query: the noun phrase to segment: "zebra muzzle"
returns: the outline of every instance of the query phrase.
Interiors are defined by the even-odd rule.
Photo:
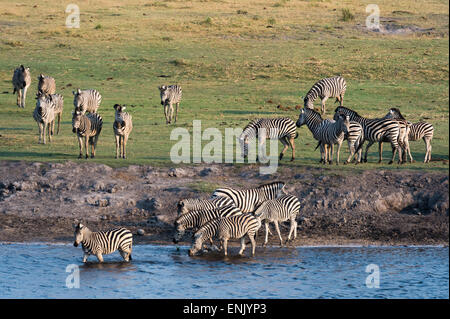
[[[73,245],[75,246],[73,247],[75,247],[79,246],[78,245],[77,241],[76,243],[75,241]]]

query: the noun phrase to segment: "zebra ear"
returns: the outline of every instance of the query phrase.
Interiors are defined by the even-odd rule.
[[[74,91],[72,91],[73,95],[74,95],[78,94]]]
[[[80,94],[81,93],[81,89],[78,88],[77,90],[77,94]]]

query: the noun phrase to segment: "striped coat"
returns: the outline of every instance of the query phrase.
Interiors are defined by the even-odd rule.
[[[114,105],[115,113],[115,120],[113,124],[113,129],[115,137],[116,147],[116,159],[120,157],[120,158],[126,159],[126,147],[129,136],[133,128],[132,120],[132,116],[128,113],[124,111],[126,108],[117,104]]]
[[[177,204],[177,209],[178,215],[182,215],[191,211],[200,210],[215,210],[215,209],[223,206],[234,205],[234,202],[230,198],[224,197],[214,197],[216,198],[202,199],[192,198],[180,200]]]
[[[13,75],[12,79],[13,89],[13,94],[17,93],[17,106],[20,107],[25,108],[26,94],[29,87],[31,83],[30,67],[25,67],[22,65],[15,69]]]
[[[83,90],[77,89],[77,91],[73,91],[74,99],[73,103],[76,111],[80,111],[83,115],[87,112],[96,113],[99,107],[102,100],[102,96],[97,90],[93,89]]]
[[[46,144],[46,129],[50,143],[53,135],[55,115],[56,115],[57,102],[61,100],[55,98],[54,101],[51,96],[38,95],[37,98],[36,106],[33,112],[33,119],[37,122],[39,130],[39,143]]]
[[[304,99],[304,108],[313,108],[313,104],[315,100],[319,97],[321,100],[321,110],[323,115],[325,112],[325,103],[329,97],[336,97],[336,101],[339,101],[341,106],[343,105],[343,100],[345,92],[347,87],[346,82],[344,78],[340,76],[335,76],[337,77],[325,78],[314,84],[310,90],[309,90]]]
[[[176,104],[175,122],[176,124],[179,105],[182,97],[182,91],[181,86],[177,85],[172,85],[166,86],[165,85],[158,87],[159,91],[160,91],[161,105],[164,106],[164,112],[166,120],[166,124],[170,124],[172,122],[173,112],[173,104]]]
[[[41,74],[38,77],[38,92],[42,92],[45,95],[55,94],[56,90],[55,78]]]
[[[79,145],[79,158],[82,158],[82,146],[84,143],[85,149],[85,154],[86,160],[88,157],[88,144],[91,145],[91,158],[95,158],[95,150],[99,135],[102,129],[103,120],[102,120],[101,116],[95,113],[91,113],[84,115],[79,111],[75,111],[73,114],[72,121],[73,133],[77,134]]]

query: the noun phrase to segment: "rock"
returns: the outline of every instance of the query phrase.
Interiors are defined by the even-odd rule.
[[[137,232],[137,233],[139,236],[143,236],[145,233],[146,232],[142,229],[138,229]]]
[[[110,203],[108,199],[99,199],[101,200],[97,200],[95,204],[97,206],[101,207],[105,207],[109,206]]]
[[[384,200],[382,199],[377,199],[374,203],[373,207],[377,213],[383,213],[387,211],[388,209],[388,208]]]
[[[169,176],[172,177],[181,177],[188,176],[188,174],[185,169],[179,168],[171,168],[168,173]]]

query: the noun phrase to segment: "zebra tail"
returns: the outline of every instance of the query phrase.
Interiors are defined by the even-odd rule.
[[[299,135],[297,131],[296,134],[294,138],[295,139],[297,139]]]
[[[319,141],[315,149],[313,150],[317,150],[317,149],[321,144],[323,142]]]
[[[365,140],[364,139],[360,139],[360,141],[359,141],[357,149],[355,150],[355,154],[361,149],[363,145]]]

